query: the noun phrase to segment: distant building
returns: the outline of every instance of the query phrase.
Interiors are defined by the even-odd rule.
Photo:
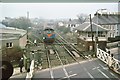
[[[20,48],[25,48],[27,41],[27,34],[26,36],[27,32],[28,31],[24,30],[10,27],[5,27],[4,25],[0,24],[0,40],[1,44],[0,45],[0,49],[3,47],[11,48],[17,46],[22,47]]]
[[[64,22],[60,21],[59,23],[58,21],[58,26],[64,26]]]
[[[92,31],[91,30],[91,26],[90,22],[85,22],[76,28],[78,35],[77,40],[77,44],[80,49],[80,51],[84,51],[95,50],[95,44],[97,43],[99,47],[100,48],[104,50],[105,50],[107,41],[107,34],[108,30],[102,27],[101,26],[94,23],[92,23]],[[92,39],[92,34],[93,32],[93,42]],[[96,40],[97,35],[98,35],[98,39]],[[98,32],[95,31],[98,30]]]
[[[72,31],[74,31],[76,27],[77,27],[82,23],[78,20],[80,19],[75,19],[71,20],[71,19],[67,22],[66,23],[66,27],[70,27],[70,31],[74,32]]]
[[[103,27],[104,28],[109,29],[108,35],[106,36],[111,37],[120,36],[120,12],[112,12],[104,13],[106,12],[102,13],[98,13],[94,14],[93,21],[95,23]]]

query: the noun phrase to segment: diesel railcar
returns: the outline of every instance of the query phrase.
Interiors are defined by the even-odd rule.
[[[54,29],[48,27],[44,29],[43,36],[43,40],[45,44],[52,44],[55,40],[55,34]]]

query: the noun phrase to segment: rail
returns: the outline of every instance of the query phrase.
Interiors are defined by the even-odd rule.
[[[48,53],[48,50],[46,45],[44,45],[44,46],[46,50],[46,58],[47,56],[48,65],[50,73],[51,79],[54,80],[52,67],[51,64],[50,57]]]
[[[87,58],[83,53],[82,55],[82,51],[81,53],[78,49],[76,49],[74,45],[68,42],[60,35],[56,32],[57,35],[62,39],[62,43],[67,43],[65,44],[61,44],[65,46],[64,47],[70,46],[68,47],[70,48],[74,51],[81,54],[78,54],[85,59],[87,59]],[[74,54],[73,51],[72,54]]]
[[[115,72],[119,74],[120,74],[120,61],[114,58],[113,54],[110,53],[110,51],[106,52],[98,48],[97,49],[97,58],[99,59],[108,65],[108,67],[114,71]]]
[[[70,80],[67,70],[66,70],[64,65],[61,59],[57,50],[56,48],[55,52],[61,64],[63,70],[65,74],[68,79],[69,80]]]

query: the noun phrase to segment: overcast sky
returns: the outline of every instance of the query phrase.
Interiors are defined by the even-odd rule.
[[[0,8],[2,12],[2,14],[0,18],[3,19],[5,17],[15,17],[17,18],[23,16],[27,16],[27,12],[28,10],[30,14],[30,18],[34,18],[35,17],[39,18],[39,17],[48,19],[52,19],[67,18],[77,18],[77,16],[76,15],[81,13],[88,14],[94,14],[98,9],[102,9],[103,8],[108,9],[108,11],[113,12],[118,12],[118,3],[0,3],[1,7],[0,5]]]

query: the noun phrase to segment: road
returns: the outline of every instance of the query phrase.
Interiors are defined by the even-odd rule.
[[[65,68],[69,77],[69,79],[74,78],[83,78],[92,79],[90,80],[95,79],[101,79],[102,77],[102,80],[104,79],[107,80],[119,80],[120,78],[120,76],[119,75],[114,73],[113,71],[109,70],[109,69],[106,64],[105,64],[99,60],[97,59],[92,59],[94,60],[85,61],[78,63],[80,64],[76,63],[68,65],[65,66]],[[66,74],[63,70],[62,66],[58,66],[60,67],[53,68],[53,78],[58,79],[64,79],[68,77],[64,74]],[[35,79],[46,78],[50,78],[50,73],[49,69],[45,69],[47,70],[39,71],[35,72],[33,79],[33,80]]]
[[[66,73],[64,71],[62,67],[62,66],[55,67],[51,70],[53,70],[53,75],[52,73],[54,80],[58,79],[56,80],[63,80],[67,78],[67,76],[65,75],[67,72],[68,76],[68,80],[75,79],[75,80],[77,79],[96,80],[96,79],[101,80],[101,79],[104,80],[120,80],[120,76],[119,75],[115,73],[107,67],[107,65],[103,63],[103,62],[98,59],[91,59],[93,60],[89,60],[83,61],[78,64],[79,63],[74,63],[66,65],[65,66]],[[47,80],[51,78],[51,77],[49,69],[46,69],[42,70],[36,70],[35,72],[32,80],[36,80],[36,79],[38,80],[40,79],[44,80],[42,79]],[[10,80],[17,80],[15,79],[25,80],[26,74],[26,73],[18,75],[17,75],[11,78]]]

